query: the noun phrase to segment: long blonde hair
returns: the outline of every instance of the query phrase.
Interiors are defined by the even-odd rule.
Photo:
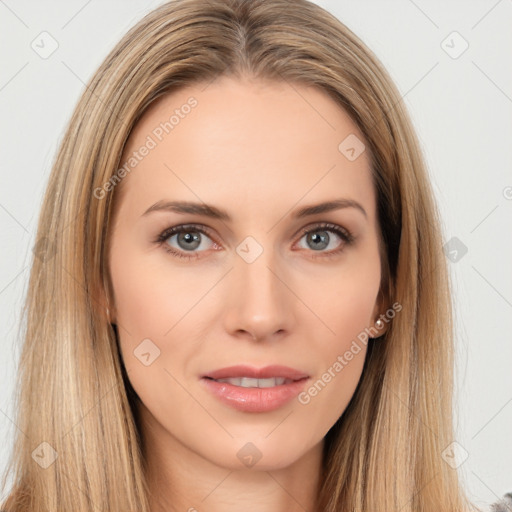
[[[427,512],[476,510],[466,497],[457,472],[442,459],[442,451],[453,441],[452,406],[454,353],[449,279],[442,247],[441,223],[417,139],[399,93],[384,68],[368,48],[334,16],[307,0],[176,0],[156,8],[129,31],[106,58],[85,89],[71,119],[56,158],[42,206],[24,314],[24,343],[19,363],[16,409],[17,436],[8,469],[15,483],[2,507],[3,511],[149,511],[145,468],[132,391],[121,361],[115,331],[104,314],[105,298],[113,296],[106,260],[115,187],[99,200],[95,191],[111,179],[118,167],[129,133],[151,103],[160,96],[193,83],[208,83],[223,74],[317,86],[348,112],[364,134],[370,155],[382,238],[382,296],[403,306],[382,338],[369,344],[363,374],[349,406],[326,436],[318,510],[328,512]]]

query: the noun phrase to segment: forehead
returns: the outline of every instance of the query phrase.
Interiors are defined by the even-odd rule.
[[[123,154],[121,165],[131,162],[133,166],[122,184],[127,198],[132,204],[167,198],[175,198],[221,204],[229,203],[241,211],[259,211],[264,206],[305,203],[345,196],[363,203],[370,216],[374,214],[374,194],[367,148],[358,155],[365,143],[363,135],[347,113],[321,89],[285,82],[252,80],[222,77],[209,84],[201,83],[174,91],[158,99],[144,114],[132,131]],[[357,158],[347,158],[347,146],[355,147]]]

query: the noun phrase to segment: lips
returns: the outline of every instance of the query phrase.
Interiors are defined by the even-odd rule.
[[[285,366],[275,365],[258,368],[247,365],[238,365],[212,371],[201,376],[200,382],[209,392],[223,403],[240,411],[256,413],[270,412],[284,406],[301,392],[309,379],[309,375],[303,371]]]
[[[237,365],[216,370],[202,375],[202,377],[217,380],[221,379],[240,378],[264,379],[277,378],[283,378],[293,381],[297,381],[302,379],[309,378],[308,374],[299,370],[285,366],[279,365],[272,365],[261,368],[257,368],[246,365]]]
[[[260,369],[244,365],[239,365],[213,371],[202,376],[199,383],[210,393],[224,404],[243,412],[258,413],[270,412],[279,409],[292,401],[304,388],[309,379],[308,374],[296,369],[278,365],[268,366]]]

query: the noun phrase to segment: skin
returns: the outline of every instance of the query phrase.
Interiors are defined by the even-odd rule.
[[[380,272],[376,202],[367,150],[351,162],[337,148],[350,133],[365,139],[347,114],[321,90],[293,84],[221,77],[210,84],[200,84],[173,92],[156,101],[136,125],[125,148],[123,162],[146,141],[147,136],[192,96],[199,102],[119,184],[116,194],[122,190],[115,212],[109,259],[115,304],[110,304],[111,320],[118,325],[121,354],[132,385],[141,401],[139,409],[144,450],[149,465],[148,480],[151,491],[151,510],[293,512],[314,509],[325,435],[346,409],[362,374],[366,345],[306,406],[295,399],[275,411],[260,413],[241,412],[219,401],[204,388],[199,376],[208,371],[243,363],[258,367],[280,363],[310,374],[309,385],[317,381],[365,328],[373,327],[384,309],[378,300]],[[228,212],[233,221],[224,221],[199,215],[160,211],[142,215],[152,204],[164,200],[183,200],[208,203]],[[192,223],[209,228],[211,236],[188,230],[201,238],[201,245],[190,250],[175,234],[159,245],[153,240],[168,227]],[[367,215],[352,206],[295,220],[291,215],[298,208],[338,198],[348,198],[360,203]],[[356,239],[350,244],[321,226],[312,233],[329,237],[327,247],[299,232],[302,227],[314,228],[323,221],[348,229]],[[248,235],[254,238],[264,251],[250,264],[235,251]],[[147,367],[133,353],[146,338],[161,352]],[[249,468],[236,454],[249,442],[262,454],[258,462]],[[195,259],[178,258],[165,250],[166,245],[184,253],[200,255]]]

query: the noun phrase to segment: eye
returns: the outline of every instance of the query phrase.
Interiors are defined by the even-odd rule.
[[[302,235],[301,240],[306,237],[307,248],[312,248],[313,252],[320,252],[312,257],[328,257],[336,255],[343,251],[345,246],[352,243],[354,240],[354,236],[346,229],[334,224],[328,223],[323,223],[310,228],[304,228],[301,232]],[[342,239],[343,243],[332,250],[328,251],[324,251],[322,250],[329,246],[332,240],[329,233],[334,233],[336,238]]]
[[[155,242],[163,246],[165,250],[174,256],[181,258],[193,259],[199,256],[195,250],[202,245],[204,237],[208,238],[211,241],[208,231],[205,227],[197,225],[179,225],[164,230],[158,237]],[[179,246],[176,248],[171,245],[169,241],[177,235],[176,242]],[[219,246],[213,241],[213,249]]]
[[[179,225],[165,229],[157,238],[154,242],[159,245],[163,246],[164,250],[174,256],[179,258],[194,259],[199,257],[200,253],[209,248],[218,249],[220,246],[215,242],[212,239],[207,228],[201,225],[189,224],[191,225]],[[310,228],[304,228],[301,232],[301,240],[306,236],[306,242],[312,251],[318,253],[312,257],[329,257],[334,256],[343,251],[345,246],[354,242],[354,236],[347,230],[335,224],[327,223],[323,223]],[[332,239],[329,233],[333,233],[336,237],[344,242],[333,250],[327,251],[322,250],[330,245]],[[210,241],[210,247],[204,247],[203,243],[206,239]],[[170,241],[176,236],[175,242],[179,247],[173,246]],[[203,250],[195,250],[202,247]]]

